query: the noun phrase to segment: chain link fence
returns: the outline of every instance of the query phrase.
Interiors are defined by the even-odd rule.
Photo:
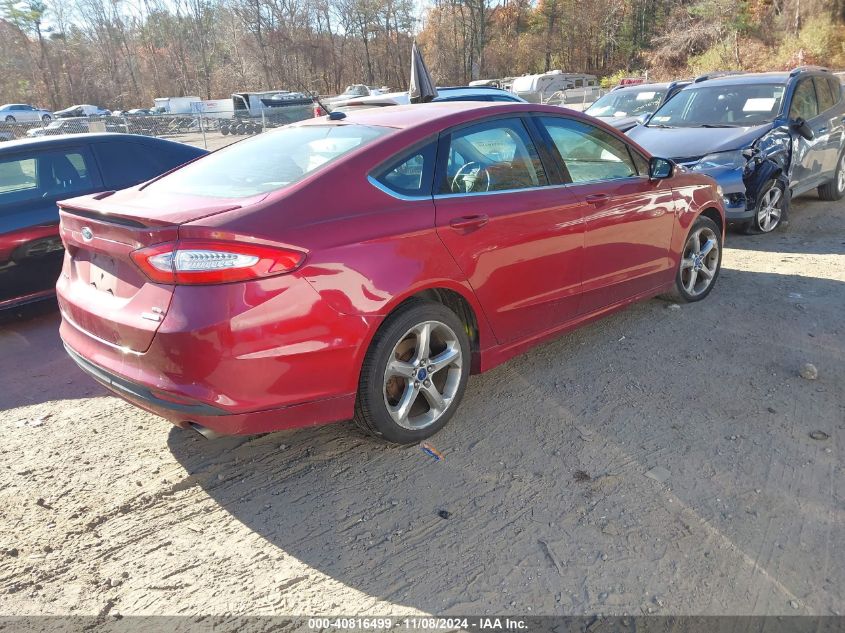
[[[47,121],[19,122],[0,122],[0,142],[30,138],[47,137],[57,135],[109,132],[137,134],[173,140],[212,150],[220,148],[252,135],[313,116],[313,107],[309,105],[299,105],[283,108],[274,108],[272,112],[253,116],[245,115],[222,117],[199,114],[186,114],[172,115],[166,114],[71,118],[57,118]]]

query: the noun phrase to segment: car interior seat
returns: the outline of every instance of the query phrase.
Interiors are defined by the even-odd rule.
[[[75,191],[80,189],[83,183],[83,179],[66,155],[57,155],[48,157],[43,164],[47,182],[44,191],[43,197],[49,197]]]

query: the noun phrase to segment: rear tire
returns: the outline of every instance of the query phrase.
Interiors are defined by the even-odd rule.
[[[836,201],[842,199],[845,194],[845,151],[843,151],[839,157],[833,179],[829,182],[819,187],[818,192],[820,199],[827,201]]]
[[[13,116],[10,115],[5,117],[5,122],[9,123],[13,123],[17,121],[16,120],[14,116]]]
[[[677,269],[673,289],[663,297],[681,303],[688,303],[704,300],[712,290],[720,272],[722,252],[722,241],[721,232],[713,220],[705,216],[699,216],[693,224],[685,241]]]
[[[42,122],[47,123],[49,123],[52,119],[51,115],[47,114],[44,114],[41,118]]]
[[[386,319],[372,341],[362,366],[356,403],[354,421],[364,432],[398,444],[414,443],[430,437],[444,426],[455,413],[463,396],[470,373],[470,344],[464,325],[454,312],[439,303],[415,299],[405,303]]]

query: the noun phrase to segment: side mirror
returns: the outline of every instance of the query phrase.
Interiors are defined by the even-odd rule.
[[[806,140],[810,141],[814,139],[814,134],[811,127],[809,125],[803,118],[799,117],[792,121],[791,126],[798,134]]]
[[[656,157],[652,157],[649,162],[649,178],[652,180],[666,179],[671,177],[674,171],[674,165],[670,160]]]

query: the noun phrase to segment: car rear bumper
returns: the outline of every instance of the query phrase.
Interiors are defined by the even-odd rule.
[[[58,294],[62,317],[60,335],[70,355],[87,374],[127,401],[183,427],[195,422],[219,434],[252,434],[344,420],[352,417],[361,361],[375,322],[360,316],[343,315],[330,308],[306,281],[288,278],[244,288],[244,284],[176,288],[174,298],[148,349],[140,353],[88,333],[70,317],[67,308],[74,296],[60,279]],[[256,294],[270,283],[278,284],[284,292],[269,291],[262,302]]]
[[[81,369],[99,383],[123,399],[140,408],[161,417],[182,428],[199,427],[198,431],[210,437],[214,435],[247,435],[317,425],[351,418],[356,394],[352,394],[294,405],[244,413],[231,413],[222,408],[199,402],[187,401],[177,402],[166,398],[164,393],[111,372],[87,360],[65,343],[65,350]]]

